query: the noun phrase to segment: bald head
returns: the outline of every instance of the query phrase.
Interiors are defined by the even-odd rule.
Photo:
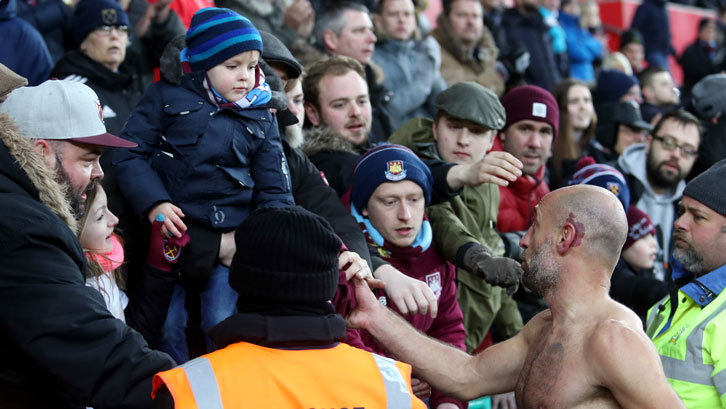
[[[600,187],[587,185],[576,185],[559,189],[551,193],[545,198],[547,207],[555,225],[561,228],[568,224],[574,229],[574,238],[570,247],[581,246],[588,258],[592,257],[601,260],[606,265],[615,266],[619,258],[621,249],[626,239],[628,226],[623,207],[617,197],[607,190]]]

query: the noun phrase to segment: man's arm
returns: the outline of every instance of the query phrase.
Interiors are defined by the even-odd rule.
[[[597,381],[610,390],[621,408],[681,408],[685,407],[666,379],[659,356],[654,346],[640,328],[640,322],[634,315],[634,320],[628,322],[611,319],[602,323],[596,328],[588,345],[590,349],[586,355],[592,358],[587,360],[590,364]]]
[[[362,328],[368,331],[397,358],[412,365],[416,374],[423,378],[434,387],[460,400],[468,400],[481,396],[514,390],[517,378],[527,354],[527,343],[522,333],[507,341],[496,345],[473,357],[461,350],[439,342],[417,331],[401,318],[378,303],[365,282],[354,279],[358,305],[347,318],[348,325],[355,328]]]

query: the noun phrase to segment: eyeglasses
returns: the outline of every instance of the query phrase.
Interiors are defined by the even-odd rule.
[[[127,25],[114,25],[116,26],[108,25],[103,25],[98,27],[97,27],[95,31],[104,36],[110,36],[111,32],[115,29],[119,34],[123,34],[128,35],[129,29]]]
[[[650,136],[654,139],[660,142],[665,150],[670,151],[680,148],[681,153],[689,157],[695,156],[697,153],[697,149],[690,145],[681,145],[676,142],[675,138],[671,137],[664,137],[653,135]]]

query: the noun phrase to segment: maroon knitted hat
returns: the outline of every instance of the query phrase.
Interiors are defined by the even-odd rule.
[[[553,139],[557,137],[559,121],[559,107],[554,97],[551,93],[540,87],[532,85],[527,85],[512,88],[501,100],[506,112],[506,122],[505,129],[514,123],[525,119],[549,123],[552,127],[554,132]]]
[[[655,235],[656,229],[648,215],[637,207],[630,205],[627,212],[628,230],[627,238],[622,250],[624,250],[628,248],[638,240],[649,234]]]

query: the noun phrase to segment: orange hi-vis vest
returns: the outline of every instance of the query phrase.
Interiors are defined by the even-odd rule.
[[[410,383],[411,369],[409,365],[358,349],[342,343],[332,348],[296,350],[267,348],[244,342],[240,342],[190,361],[179,367],[156,374],[153,381],[153,398],[162,384],[166,386],[174,400],[176,409],[230,409],[234,408],[275,409],[406,409],[425,409],[426,405],[413,394]]]

